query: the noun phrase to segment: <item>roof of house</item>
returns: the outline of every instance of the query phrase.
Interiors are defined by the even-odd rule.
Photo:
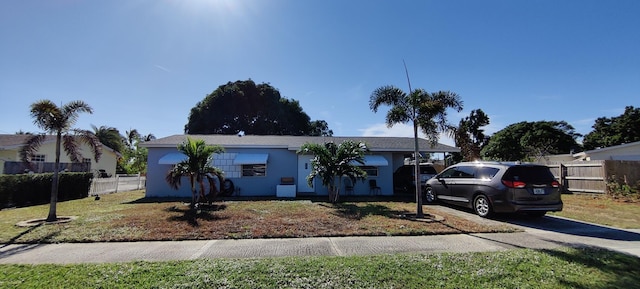
[[[9,150],[18,149],[26,143],[27,139],[34,135],[24,134],[0,134],[0,150]],[[56,141],[56,135],[47,135],[43,143],[48,143]],[[103,145],[102,147],[108,151],[109,151],[119,156],[121,154],[117,152],[109,147]]]
[[[292,136],[270,135],[246,135],[242,136],[234,135],[173,135],[140,144],[142,146],[152,148],[171,147],[175,147],[186,139],[187,136],[193,139],[203,139],[207,144],[218,145],[227,148],[285,148],[291,150],[298,150],[304,143],[320,143],[331,142],[340,143],[346,140],[361,141],[365,142],[371,151],[414,152],[414,139],[406,137],[333,137],[311,136]],[[459,148],[454,147],[438,143],[433,148],[428,141],[424,139],[419,139],[420,152],[460,152]]]
[[[618,149],[621,149],[636,146],[640,147],[640,140],[639,142],[635,142],[629,143],[613,146],[595,149],[574,154],[573,156],[576,157],[581,157],[593,154],[593,153],[597,153],[610,151],[614,151]]]

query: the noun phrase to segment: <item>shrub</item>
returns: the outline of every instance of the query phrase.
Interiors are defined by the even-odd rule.
[[[607,194],[611,197],[615,199],[622,199],[620,200],[635,202],[640,201],[640,181],[636,182],[635,186],[632,186],[627,183],[625,179],[617,178],[615,176],[611,176],[607,184]]]
[[[41,174],[0,175],[0,208],[4,208],[14,206],[20,207],[32,205],[46,204],[50,202],[52,179],[53,181],[53,173],[45,173]],[[58,201],[63,201],[84,198],[88,196],[89,191],[93,174],[91,173],[60,173],[60,179],[58,197]]]

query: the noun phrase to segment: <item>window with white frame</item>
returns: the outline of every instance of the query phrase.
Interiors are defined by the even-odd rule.
[[[246,164],[242,165],[242,177],[247,177],[266,176],[266,172],[267,168],[266,164]]]
[[[46,156],[42,154],[36,154],[38,155],[33,155],[32,159],[30,160],[33,162],[45,162]]]
[[[361,169],[365,171],[366,172],[368,177],[377,177],[378,175],[378,167],[376,166],[361,166]]]

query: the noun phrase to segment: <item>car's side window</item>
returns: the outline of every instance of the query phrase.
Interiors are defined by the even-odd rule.
[[[475,167],[465,166],[461,166],[457,168],[457,178],[473,178],[475,174]]]
[[[491,179],[497,174],[499,170],[498,168],[488,167],[479,167],[477,170],[476,176],[475,177],[479,179]]]
[[[455,168],[451,168],[442,172],[439,177],[444,178],[453,178],[457,170]]]

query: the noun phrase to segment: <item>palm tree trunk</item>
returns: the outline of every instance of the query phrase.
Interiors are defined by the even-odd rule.
[[[50,205],[48,216],[46,220],[48,222],[52,222],[57,221],[57,205],[59,182],[59,169],[60,159],[62,134],[59,130],[56,137],[56,147],[54,168],[52,184],[51,190]]]
[[[423,218],[424,216],[422,204],[421,188],[420,177],[420,168],[419,153],[418,130],[418,125],[414,118],[413,126],[414,132],[414,149],[415,147],[414,153],[415,165],[414,169],[415,183],[415,189],[416,197],[417,209],[416,218]]]

